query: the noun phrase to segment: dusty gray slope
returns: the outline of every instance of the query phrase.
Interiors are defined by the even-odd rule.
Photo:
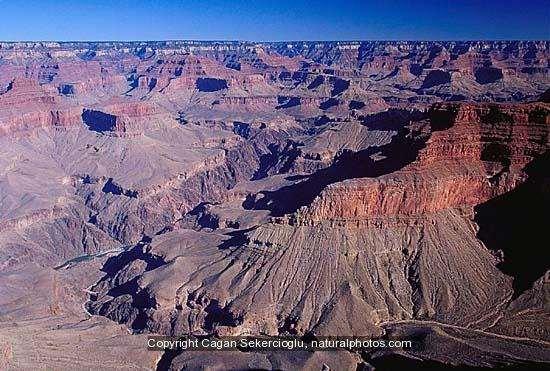
[[[210,43],[160,42],[147,44],[1,44],[0,81],[0,366],[17,369],[43,368],[78,369],[220,367],[230,360],[233,368],[319,369],[323,366],[351,369],[370,362],[383,369],[386,352],[244,353],[161,353],[145,351],[145,333],[192,334],[420,336],[425,339],[426,348],[401,353],[408,357],[479,366],[549,362],[548,267],[538,240],[543,236],[548,205],[548,103],[492,103],[533,100],[548,87],[548,42],[438,43],[332,43],[289,49],[282,44]],[[485,102],[432,104],[444,100],[464,100]],[[25,341],[32,335],[39,338],[29,346]]]

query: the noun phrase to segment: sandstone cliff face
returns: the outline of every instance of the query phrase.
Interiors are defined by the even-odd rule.
[[[97,293],[88,304],[89,310],[127,324],[138,332],[144,329],[167,334],[189,333],[202,334],[298,334],[379,336],[387,324],[421,320],[449,324],[457,328],[484,329],[499,321],[499,315],[513,295],[512,279],[497,269],[498,259],[477,239],[472,207],[512,189],[527,178],[524,167],[548,149],[548,122],[546,105],[536,103],[520,106],[469,104],[446,104],[434,106],[427,120],[414,121],[397,131],[392,141],[373,147],[372,154],[381,157],[363,165],[374,166],[375,172],[352,172],[337,164],[337,178],[328,170],[317,170],[333,181],[311,203],[294,213],[251,228],[223,234],[184,230],[167,232],[155,238],[152,243],[136,246],[129,255],[113,260],[105,276],[93,289]],[[404,143],[413,149],[414,157],[398,160],[384,159],[385,150],[403,148]],[[508,151],[488,152],[487,147],[506,144]],[[276,202],[293,202],[290,192],[289,197],[275,198]],[[219,229],[219,224],[206,223],[210,228]],[[376,161],[384,161],[385,167],[376,167]],[[338,180],[346,174],[354,180]],[[357,158],[343,156],[339,162]],[[410,156],[398,151],[397,156]],[[355,313],[367,313],[358,318]],[[177,280],[168,277],[184,277]]]
[[[156,268],[150,264],[137,269],[121,260],[123,268],[106,277],[93,289],[100,294],[89,305],[91,310],[128,324],[137,330],[144,328],[167,334],[188,333],[248,334],[262,332],[270,335],[314,332],[319,335],[349,335],[376,336],[381,334],[380,324],[389,321],[416,318],[430,318],[465,326],[478,320],[481,313],[491,319],[491,313],[508,294],[506,288],[511,282],[494,268],[492,256],[481,247],[473,235],[467,241],[448,232],[454,228],[467,233],[473,228],[455,213],[441,213],[415,225],[405,222],[393,224],[391,230],[386,222],[381,222],[382,227],[329,227],[325,225],[295,227],[276,225],[265,225],[250,233],[247,243],[234,250],[230,241],[220,246],[230,246],[227,252],[209,248],[209,244],[221,244],[188,234],[169,234],[147,249],[145,255],[136,250],[140,260],[154,259],[167,261]],[[477,266],[476,274],[453,281],[457,272],[466,272],[465,260]],[[182,249],[189,239],[199,244],[191,250]],[[476,296],[469,295],[461,287],[476,291]],[[175,282],[167,277],[189,277]],[[206,256],[215,257],[214,264],[207,262]],[[327,245],[323,242],[328,236],[333,243]],[[438,275],[430,275],[431,269],[438,269]],[[118,291],[131,285],[131,291]],[[198,271],[189,269],[198,263]],[[402,246],[409,246],[412,250],[404,251]],[[357,318],[358,311],[366,315]]]
[[[20,78],[14,78],[7,86],[7,90],[2,94],[0,94],[0,135],[4,135],[36,128],[48,128],[56,126],[66,126],[78,121],[79,107],[63,107],[57,96],[51,87],[45,86],[40,86],[36,80]]]
[[[20,133],[24,133],[39,128],[51,129],[51,128],[71,126],[81,122],[82,107],[72,107],[72,108],[64,109],[42,110],[12,115],[2,118],[2,125],[0,128],[0,135],[6,135]]]
[[[36,127],[64,126],[82,123],[75,112],[87,108],[120,115],[125,110],[133,110],[123,126],[134,126],[138,132],[145,125],[139,122],[139,117],[146,119],[151,112],[145,112],[150,104],[137,100],[149,97],[156,101],[170,101],[178,105],[192,104],[206,110],[267,112],[275,108],[282,111],[296,112],[308,115],[329,112],[342,116],[348,115],[348,106],[370,113],[392,107],[411,106],[424,108],[439,100],[480,100],[517,101],[537,96],[544,91],[548,73],[547,42],[479,42],[429,43],[413,42],[330,43],[293,45],[277,43],[266,43],[258,45],[213,43],[202,47],[177,41],[172,45],[151,42],[146,48],[130,43],[119,43],[114,51],[109,43],[94,45],[83,43],[50,44],[32,43],[3,43],[0,55],[8,62],[2,66],[2,93],[0,103],[3,107],[1,132],[5,134],[27,130]],[[274,100],[280,96],[290,97],[289,101]],[[385,93],[373,96],[372,90]],[[122,96],[129,98],[126,102],[116,97]],[[504,85],[497,89],[493,89],[493,84]]]
[[[416,160],[399,171],[378,178],[353,180],[330,185],[308,206],[299,212],[298,219],[306,223],[314,223],[325,220],[341,220],[358,221],[382,215],[395,216],[414,216],[462,206],[473,206],[513,189],[526,178],[523,168],[538,155],[548,150],[550,123],[548,119],[549,106],[538,103],[523,106],[458,104],[435,105],[431,110],[430,125],[434,131],[419,152]]]
[[[12,338],[60,323],[68,325],[54,331],[73,340],[101,329],[125,339],[129,354],[142,353],[134,345],[141,333],[220,335],[347,335],[382,336],[425,333],[433,346],[403,354],[416,358],[481,365],[548,360],[545,350],[550,334],[541,330],[549,317],[544,298],[549,269],[539,244],[547,217],[549,105],[544,103],[548,82],[548,42],[333,42],[273,43],[168,41],[164,42],[54,43],[0,43],[0,317],[11,323],[0,331]],[[347,352],[333,357],[321,352],[294,355],[233,352],[236,368],[253,361],[268,367],[296,363],[319,368],[324,363],[354,369],[362,362],[360,354]],[[192,354],[165,353],[157,367],[196,365]],[[23,340],[0,348],[11,354],[29,354]],[[41,324],[17,321],[41,317]],[[464,344],[471,345],[477,352],[464,352]],[[47,355],[48,367],[60,364]],[[97,362],[78,363],[84,369]],[[212,365],[221,361],[210,353]]]

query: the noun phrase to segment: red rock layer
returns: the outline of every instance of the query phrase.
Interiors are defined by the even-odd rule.
[[[413,216],[445,209],[466,206],[473,206],[512,189],[526,178],[522,168],[535,157],[549,148],[550,123],[548,113],[550,106],[540,103],[523,105],[447,104],[436,105],[431,125],[438,131],[434,131],[415,161],[401,170],[376,178],[365,178],[337,183],[328,186],[311,204],[298,212],[297,219],[299,223],[309,224],[325,220],[339,220],[358,221],[380,216]],[[452,115],[449,119],[437,114],[441,112]],[[437,130],[450,125],[449,129]]]
[[[70,107],[64,104],[60,104],[58,97],[47,87],[41,86],[34,80],[17,78],[11,82],[6,92],[0,96],[0,135],[5,135],[17,132],[41,127],[66,126],[81,122],[80,116],[82,112],[82,108],[77,106]]]

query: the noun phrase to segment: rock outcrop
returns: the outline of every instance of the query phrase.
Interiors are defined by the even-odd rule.
[[[513,189],[525,179],[524,167],[548,150],[550,125],[549,116],[550,109],[547,105],[535,103],[523,106],[475,104],[439,104],[432,108],[429,119],[432,132],[414,162],[395,172],[377,178],[351,180],[329,186],[308,206],[299,212],[299,220],[314,223],[326,220],[359,221],[378,216],[415,216],[463,206],[474,206]],[[376,166],[376,161],[354,165],[369,168]],[[396,151],[393,156],[403,155]]]
[[[497,268],[498,259],[477,239],[474,207],[515,189],[527,179],[526,167],[548,151],[548,105],[537,103],[522,105],[467,104],[445,103],[434,106],[428,113],[398,129],[389,143],[372,147],[369,156],[342,155],[335,164],[309,175],[309,179],[286,187],[302,195],[321,179],[331,180],[310,203],[295,212],[262,224],[224,234],[187,230],[171,231],[156,237],[151,244],[136,246],[128,257],[115,258],[104,276],[93,289],[98,293],[88,304],[89,310],[127,324],[135,330],[169,334],[191,333],[200,335],[255,334],[334,335],[381,336],[387,324],[421,321],[480,331],[498,324],[505,308],[515,296],[512,279]],[[285,209],[276,204],[295,201],[291,192],[263,203],[261,197],[254,206],[275,212]],[[204,224],[207,228],[218,230],[220,218],[217,222]],[[369,313],[358,319],[355,313]]]
[[[222,367],[358,369],[422,360],[438,367],[449,363],[482,367],[506,364],[536,366],[549,361],[548,263],[542,247],[548,211],[549,106],[548,101],[548,41],[244,42],[153,41],[149,42],[54,42],[0,43],[0,334],[0,368],[62,368],[63,361],[82,369],[123,367],[194,368],[206,364]],[[210,337],[221,335],[297,336],[306,339],[326,335],[424,339],[423,348],[392,350],[316,352],[142,352],[145,333]],[[66,344],[84,344],[68,352]],[[29,335],[39,340],[29,347]]]

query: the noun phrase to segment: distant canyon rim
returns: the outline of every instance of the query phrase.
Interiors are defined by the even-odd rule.
[[[268,42],[154,41],[146,42],[0,42],[0,369],[171,369],[243,369],[368,370],[466,368],[545,369],[550,361],[550,277],[546,243],[550,205],[550,116],[549,41],[430,41]],[[422,338],[423,348],[354,350],[303,352],[180,351],[152,352],[145,349],[149,334],[176,336],[357,336],[375,338]]]

